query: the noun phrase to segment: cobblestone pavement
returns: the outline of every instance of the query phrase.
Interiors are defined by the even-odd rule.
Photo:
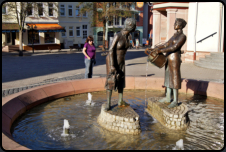
[[[77,79],[83,79],[85,71],[84,56],[81,51],[69,51],[69,49],[65,49],[59,52],[48,53],[48,50],[37,50],[33,55],[32,51],[26,52],[23,57],[19,57],[17,52],[9,53],[2,53],[2,97],[30,88],[50,83],[54,83],[62,81]],[[149,77],[164,77],[164,68],[160,69],[153,65],[149,63],[147,65],[147,57],[143,49],[135,50],[137,49],[128,49],[126,56],[126,76],[141,76],[146,77],[146,75]],[[193,63],[182,63],[181,68],[181,74],[182,78],[209,81],[221,83],[224,83],[224,71],[220,70],[216,70],[203,68],[193,65]],[[96,59],[97,63],[94,67],[93,72],[93,77],[106,77],[106,57],[101,56],[102,51],[99,49],[97,52]]]

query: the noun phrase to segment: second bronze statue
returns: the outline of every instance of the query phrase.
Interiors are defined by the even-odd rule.
[[[106,57],[106,69],[107,73],[105,87],[107,91],[107,105],[105,108],[106,112],[107,111],[111,109],[111,102],[112,90],[118,91],[118,106],[126,106],[130,105],[128,104],[124,101],[123,100],[123,90],[125,87],[125,55],[130,44],[129,39],[132,35],[130,33],[135,31],[136,27],[136,23],[135,19],[131,18],[127,18],[124,23],[125,27],[118,33],[114,36],[113,41],[109,49],[109,52]]]
[[[181,89],[181,75],[180,71],[181,59],[181,49],[184,44],[186,41],[186,34],[185,36],[182,30],[186,25],[187,24],[185,20],[178,17],[175,21],[174,28],[176,32],[167,42],[162,45],[159,45],[149,51],[151,51],[155,54],[159,54],[166,53],[166,55],[165,55],[167,60],[165,64],[165,79],[164,86],[167,88],[166,97],[159,101],[160,102],[166,102],[170,103],[169,108],[172,108],[178,106],[178,89]],[[173,95],[174,99],[171,103],[171,90],[173,90]],[[147,53],[147,50],[144,52]]]

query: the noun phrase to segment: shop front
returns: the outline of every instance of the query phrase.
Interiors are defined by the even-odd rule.
[[[2,23],[2,46],[8,46],[15,45],[19,45],[19,25],[16,23]]]
[[[47,50],[49,46],[56,46],[57,48],[60,47],[60,43],[59,32],[66,32],[65,28],[61,26],[58,24],[37,24],[31,23],[33,24],[25,24],[27,25],[26,29],[27,29],[25,34],[24,35],[24,47],[23,45],[24,50],[32,50],[32,44],[34,48],[34,50]]]

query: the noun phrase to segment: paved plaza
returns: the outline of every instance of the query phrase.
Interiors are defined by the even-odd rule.
[[[83,79],[85,71],[84,56],[82,52],[77,50],[71,51],[68,49],[64,49],[59,52],[54,51],[50,53],[46,50],[35,51],[34,55],[32,52],[33,51],[25,52],[23,57],[18,56],[18,52],[5,53],[4,51],[2,54],[2,97],[18,92],[22,90],[37,86],[42,85],[49,83],[53,83],[75,79]],[[164,77],[164,68],[159,69],[159,68],[151,64],[147,64],[147,56],[144,52],[144,48],[140,49],[128,49],[126,56],[126,76],[145,77]],[[182,78],[187,79],[191,79],[209,81],[220,83],[224,83],[224,70],[216,70],[203,68],[195,66],[193,63],[182,63],[181,68],[181,74]],[[96,64],[93,70],[93,77],[106,77],[106,57],[101,55],[102,52],[101,49],[97,49],[96,60]]]

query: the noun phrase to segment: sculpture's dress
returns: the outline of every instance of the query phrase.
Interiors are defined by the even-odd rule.
[[[180,32],[174,34],[167,43],[166,43],[160,48],[164,48],[162,49],[161,49],[164,54],[164,52],[166,53],[167,61],[165,67],[165,80],[164,85],[169,88],[177,89],[181,89],[181,79],[180,66],[182,61],[181,60],[181,48],[185,42],[186,40],[186,36],[182,33],[184,32]]]
[[[125,88],[125,55],[129,46],[129,38],[127,37],[132,36],[129,34],[126,38],[126,35],[123,35],[121,31],[114,36],[113,41],[111,45],[109,50],[109,54],[106,57],[106,65],[107,77],[105,85],[105,89],[112,90],[122,89]],[[108,80],[108,76],[111,75],[111,65],[113,65],[115,67],[117,75],[118,73],[119,75],[116,80],[115,86],[109,85]]]

